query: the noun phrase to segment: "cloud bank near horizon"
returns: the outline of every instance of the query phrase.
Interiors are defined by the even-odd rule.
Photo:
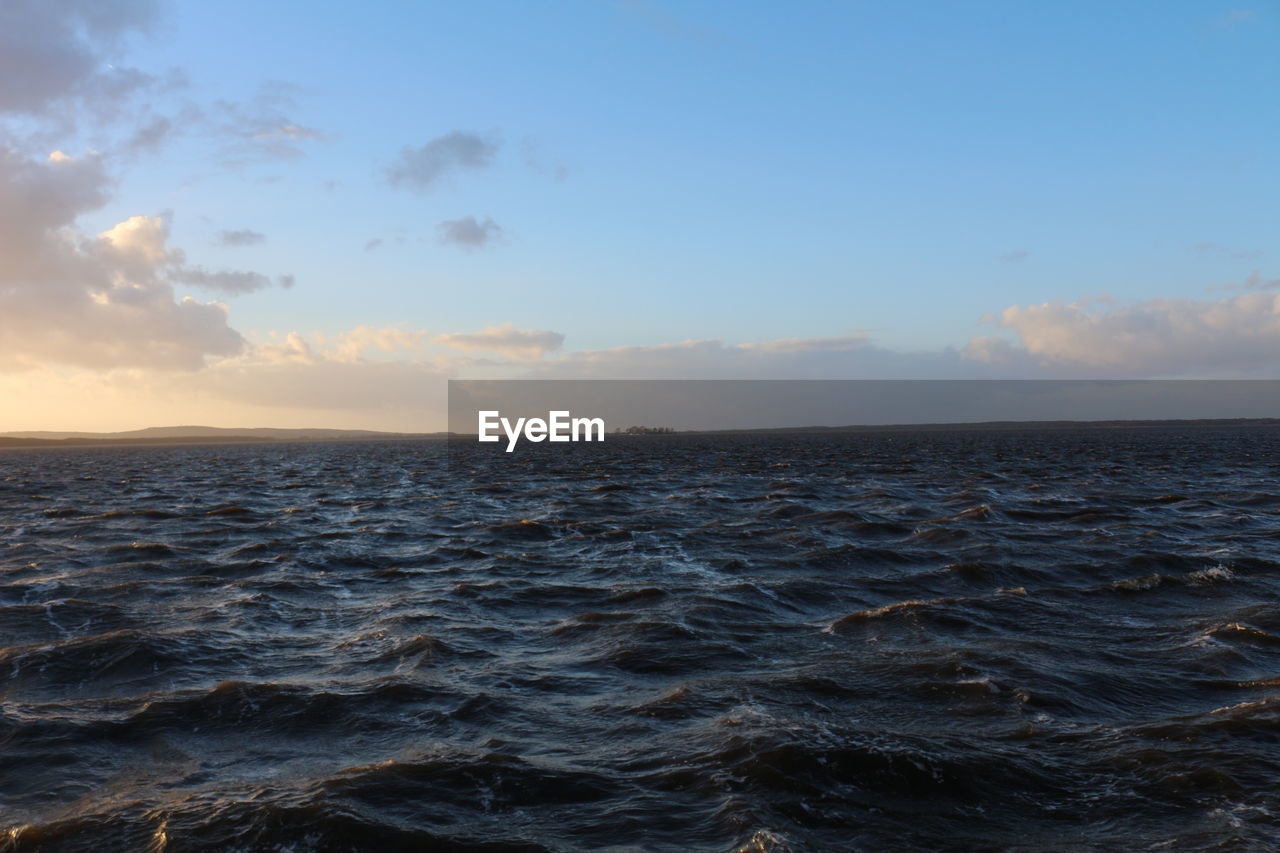
[[[360,327],[335,335],[285,333],[257,343],[242,340],[238,351],[185,371],[116,367],[61,371],[62,380],[109,389],[126,387],[150,401],[161,422],[184,420],[182,412],[205,410],[215,403],[253,424],[339,423],[345,426],[416,431],[440,427],[445,380],[455,378],[596,379],[976,379],[1241,378],[1239,350],[1228,350],[1231,372],[1185,371],[1188,362],[1177,342],[1226,348],[1228,341],[1205,334],[1209,321],[1185,324],[1187,337],[1171,340],[1160,350],[1149,349],[1148,373],[1113,365],[1089,346],[1089,337],[1072,337],[1081,322],[1105,330],[1164,316],[1170,307],[1160,302],[1080,315],[1083,307],[1055,305],[1016,308],[1001,320],[1026,337],[1017,342],[979,337],[963,348],[910,353],[879,347],[866,335],[737,343],[711,339],[561,352],[565,336],[556,332],[522,329],[509,322],[474,332],[437,334],[400,327]],[[1274,294],[1248,294],[1217,301],[1178,306],[1180,315],[1207,318],[1248,308],[1259,295],[1274,300],[1266,307],[1275,314]],[[1252,378],[1280,377],[1280,362],[1273,347],[1244,343]]]
[[[153,0],[66,0],[57,4],[22,1],[0,7],[0,380],[11,399],[42,400],[39,382],[62,383],[69,407],[101,390],[103,401],[131,393],[172,408],[213,400],[236,411],[410,417],[444,379],[464,376],[550,378],[1124,378],[1280,376],[1280,291],[1258,271],[1216,299],[1146,299],[1122,303],[1053,301],[983,307],[990,332],[949,347],[909,352],[886,347],[864,333],[733,342],[707,328],[705,338],[566,350],[585,329],[500,315],[464,324],[445,317],[427,317],[433,329],[360,325],[326,335],[287,328],[274,337],[251,333],[235,321],[234,299],[294,288],[291,272],[225,268],[193,262],[174,238],[173,214],[136,211],[105,228],[85,225],[118,199],[118,183],[142,151],[157,152],[179,137],[198,136],[207,143],[208,166],[231,171],[256,162],[296,162],[334,135],[297,117],[301,89],[283,81],[264,81],[246,97],[199,100],[188,92],[182,69],[144,70],[129,65],[130,42],[155,32],[165,21],[164,6]],[[388,162],[369,151],[368,166],[382,195],[425,204],[472,174],[493,170],[505,145],[495,135],[445,126],[436,136],[425,132]],[[438,245],[475,251],[504,243],[505,227],[487,215],[440,219],[456,209],[430,213]],[[273,239],[252,228],[221,229],[202,243],[251,257],[277,249],[278,229],[265,224]],[[1260,256],[1205,241],[1195,251],[1240,258]],[[1018,248],[999,256],[1006,265],[1030,266],[1031,250]],[[833,331],[856,327],[863,317],[828,316]],[[482,263],[508,252],[445,252]],[[373,238],[351,251],[379,249],[384,238]],[[306,298],[303,287],[268,298]]]

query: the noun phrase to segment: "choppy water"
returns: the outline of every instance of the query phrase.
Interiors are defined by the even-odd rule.
[[[1271,430],[638,438],[577,455],[486,453],[447,460],[442,444],[398,443],[13,451],[0,455],[0,821],[8,850],[709,850],[1269,850],[1280,836],[1280,436]]]

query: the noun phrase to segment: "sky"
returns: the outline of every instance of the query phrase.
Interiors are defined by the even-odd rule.
[[[793,4],[636,0],[440,3],[167,3],[156,0],[7,0],[0,8],[0,430],[122,430],[168,424],[429,430],[441,428],[446,378],[1280,378],[1279,164],[1280,3],[797,2]]]

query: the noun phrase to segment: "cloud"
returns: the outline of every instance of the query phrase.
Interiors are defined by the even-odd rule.
[[[52,238],[73,222],[80,213],[95,210],[107,204],[109,180],[100,158],[95,156],[74,159],[59,151],[52,152],[44,163],[26,157],[11,149],[0,148],[0,264],[0,273],[6,280],[19,275],[32,275],[53,262],[48,256],[55,253],[58,245]]]
[[[184,266],[175,270],[172,275],[173,281],[230,295],[244,294],[264,289],[271,286],[272,282],[268,276],[253,271],[208,271],[201,267]]]
[[[170,118],[163,116],[158,116],[145,121],[138,126],[130,138],[125,142],[125,148],[132,152],[154,152],[160,148],[162,144],[170,138],[175,129],[174,123]]]
[[[421,192],[429,191],[441,180],[464,169],[478,170],[491,166],[500,144],[473,132],[454,131],[448,134],[437,137],[416,148],[405,146],[387,173],[387,180],[393,186]]]
[[[229,293],[241,293],[265,287],[271,280],[257,272],[211,271],[186,265],[184,252],[168,244],[168,220],[164,217],[134,216],[93,237],[80,233],[75,227],[78,217],[107,204],[110,179],[99,156],[73,157],[57,150],[43,161],[0,147],[0,369],[27,369],[40,364],[74,365],[101,371],[125,366],[163,370],[196,370],[212,359],[236,356],[246,345],[240,334],[229,326],[225,305],[176,296],[173,285],[185,283]],[[287,276],[277,281],[287,287]]]
[[[479,248],[502,238],[504,231],[493,219],[487,217],[482,223],[472,216],[468,216],[454,220],[446,220],[439,223],[437,227],[440,242],[470,249]]]
[[[115,259],[134,280],[149,278],[156,280],[164,278],[173,283],[181,283],[232,295],[252,292],[271,286],[272,280],[267,276],[257,272],[228,270],[210,271],[198,266],[185,265],[185,253],[178,249],[167,249],[168,228],[167,219],[160,217],[134,216],[99,236],[110,248]],[[277,278],[277,283],[286,288],[293,286],[293,276],[285,275]]]
[[[266,241],[265,234],[248,229],[224,230],[218,232],[216,243],[225,247],[239,247],[260,244]]]
[[[323,412],[421,412],[425,402],[444,397],[444,381],[455,373],[457,359],[424,357],[422,351],[427,343],[427,332],[396,327],[373,327],[361,325],[333,336],[305,336],[294,331],[247,348],[237,356],[215,361],[204,371],[181,378],[160,379],[172,392],[182,388],[235,403],[270,408],[319,410]],[[422,419],[406,428],[420,430],[431,428],[434,420]]]
[[[372,237],[366,241],[363,247],[363,251],[368,252],[372,252],[388,245],[397,246],[401,246],[408,242],[408,237],[403,229],[397,229],[394,233],[387,237]]]
[[[444,381],[478,367],[504,369],[509,378],[845,378],[853,364],[861,363],[868,371],[880,371],[885,361],[905,360],[898,368],[911,374],[933,370],[945,359],[957,370],[962,361],[956,354],[923,357],[923,362],[875,348],[864,335],[806,339],[797,338],[733,345],[718,341],[691,341],[674,344],[576,352],[555,359],[547,357],[563,346],[564,336],[557,332],[525,330],[508,323],[472,333],[451,333],[433,337],[413,328],[360,326],[332,336],[288,333],[250,347],[235,357],[217,360],[198,374],[155,380],[241,404],[325,411],[385,411],[420,406],[425,396],[443,396]],[[429,354],[433,345],[461,351],[468,355]],[[499,360],[471,357],[471,353],[496,354]],[[438,428],[439,421],[431,419],[417,429]],[[986,367],[970,365],[967,374],[979,375]]]
[[[0,144],[29,152],[50,147],[88,125],[94,130],[93,145],[125,161],[154,152],[173,137],[187,135],[215,140],[225,165],[236,166],[260,160],[300,157],[303,142],[323,138],[321,132],[294,119],[296,87],[285,83],[267,83],[247,100],[221,100],[205,106],[170,98],[188,86],[184,71],[174,67],[155,73],[123,64],[123,56],[136,38],[153,34],[163,22],[169,4],[158,0],[8,0],[0,4],[0,116],[18,119],[0,128]]]
[[[1245,280],[1243,286],[1247,290],[1272,290],[1280,288],[1280,279],[1265,279],[1261,274],[1259,270],[1253,270]]]
[[[472,333],[455,333],[440,335],[433,339],[433,343],[467,352],[479,351],[495,353],[517,360],[535,360],[563,347],[564,335],[557,332],[519,329],[511,322],[491,327]]]
[[[283,426],[332,425],[360,428],[424,431],[443,428],[446,409],[446,380],[474,360],[462,356],[429,353],[430,336],[426,331],[395,326],[379,327],[362,325],[334,334],[273,333],[266,341],[247,342],[237,354],[211,359],[204,369],[194,372],[163,372],[144,369],[121,369],[110,371],[64,371],[56,378],[45,368],[29,372],[50,387],[44,391],[22,374],[0,374],[0,395],[10,388],[23,388],[26,399],[50,398],[64,411],[67,422],[77,420],[67,387],[88,399],[105,401],[110,409],[104,416],[119,417],[119,410],[144,412],[120,427],[144,426],[159,423],[204,421],[231,426],[261,423]]]
[[[49,399],[72,427],[85,399],[111,399],[111,404],[150,419],[125,426],[193,419],[229,424],[266,423],[283,426],[318,424],[418,430],[443,428],[445,379],[482,374],[529,379],[938,379],[1107,378],[1118,372],[1072,359],[1046,359],[1042,348],[999,337],[974,338],[965,348],[913,353],[885,350],[864,334],[732,343],[714,339],[581,351],[550,357],[564,342],[560,333],[522,330],[509,323],[475,332],[431,336],[419,329],[361,326],[333,335],[282,334],[256,344],[245,343],[235,354],[211,358],[203,370],[185,373],[147,369],[87,370],[54,374],[38,367],[25,374],[0,375],[0,392],[21,387],[23,399]],[[112,231],[112,249],[140,264],[166,251],[157,239],[164,234],[145,220]],[[1259,306],[1243,304],[1228,307],[1240,315]],[[1145,305],[1095,314],[1110,318]],[[434,346],[460,350],[465,354],[434,353]],[[1169,339],[1165,349],[1173,351],[1181,340]],[[1255,292],[1238,298],[1268,296]]]
[[[31,370],[39,366],[76,366],[99,372],[119,369],[196,370],[216,359],[239,356],[247,342],[229,325],[226,305],[178,295],[174,289],[185,284],[225,294],[242,294],[270,286],[274,280],[256,271],[208,269],[187,263],[184,251],[169,244],[169,216],[132,216],[94,236],[79,229],[80,219],[110,202],[113,182],[105,164],[127,162],[139,153],[154,150],[175,134],[231,134],[239,148],[259,152],[317,135],[288,117],[289,87],[269,86],[248,104],[219,107],[225,126],[217,127],[209,112],[190,104],[176,109],[164,99],[185,85],[181,72],[154,75],[125,65],[120,59],[135,38],[152,32],[162,20],[161,3],[150,0],[10,0],[0,3],[0,153],[0,370]],[[108,153],[73,157],[45,141],[76,133]],[[262,236],[248,230],[222,232],[222,245],[245,245]],[[292,275],[274,279],[281,288],[293,285]]]
[[[1241,282],[1212,285],[1206,289],[1210,292],[1229,292],[1271,290],[1280,289],[1280,279],[1265,279],[1259,270],[1255,269]]]
[[[769,353],[841,353],[865,350],[870,344],[870,340],[864,333],[844,336],[817,338],[798,338],[780,339],[757,343],[746,343],[738,346],[745,351],[753,351]]]
[[[1254,259],[1262,256],[1262,252],[1254,250],[1244,250],[1223,245],[1218,243],[1205,241],[1194,244],[1193,248],[1197,253],[1218,255],[1234,259]]]
[[[462,357],[424,355],[427,333],[405,328],[360,326],[334,335],[304,335],[292,332],[259,342],[246,342],[238,354],[212,359],[204,369],[195,372],[161,371],[144,368],[82,369],[37,365],[24,372],[0,372],[0,399],[23,399],[22,411],[0,411],[1,429],[48,428],[61,424],[80,429],[123,429],[171,423],[209,423],[215,425],[323,426],[420,431],[442,428],[446,409],[446,379],[454,375]]]
[[[1000,260],[1007,263],[1019,263],[1026,260],[1031,256],[1028,251],[1020,249],[1016,249],[1004,252],[1000,256]]]
[[[994,321],[1017,334],[1021,350],[1043,367],[1068,366],[1096,375],[1122,375],[1134,377],[1242,375],[1275,373],[1280,367],[1280,292],[1248,292],[1216,301],[1180,299],[1155,299],[1105,311],[1089,310],[1085,305],[1048,302],[1031,306],[1010,306]],[[1017,348],[980,339],[971,344],[970,356],[998,364],[1020,356]]]
[[[427,332],[419,330],[412,330],[394,326],[388,327],[375,327],[361,325],[330,338],[320,337],[321,346],[327,347],[328,357],[342,361],[353,362],[362,360],[370,354],[415,353],[423,349],[427,341]]]
[[[8,0],[0,4],[0,118],[12,119],[0,127],[0,145],[25,152],[46,151],[74,134],[92,132],[92,145],[124,159],[156,150],[189,119],[190,108],[167,117],[164,97],[186,86],[184,74],[175,68],[153,73],[126,65],[122,58],[134,40],[153,34],[164,19],[165,5],[155,0]]]
[[[297,159],[303,156],[302,143],[323,140],[324,136],[320,131],[295,120],[290,115],[297,110],[298,87],[277,81],[262,85],[254,96],[245,101],[216,101],[211,109],[210,132],[226,140],[222,153],[225,164],[234,168],[250,162],[278,159]]]
[[[0,112],[43,116],[56,108],[89,106],[101,110],[123,100],[150,83],[153,78],[135,69],[110,65],[107,61],[119,54],[128,36],[150,31],[161,17],[159,4],[153,0],[8,0],[0,5]]]
[[[620,347],[573,352],[561,358],[535,363],[525,374],[531,378],[634,379],[854,379],[977,378],[991,375],[991,369],[953,350],[925,353],[901,353],[879,347],[863,334],[838,337],[796,338],[734,344],[715,338],[654,345]]]
[[[306,360],[268,359],[256,352],[244,358],[219,362],[198,376],[199,387],[205,392],[232,401],[266,407],[282,407],[334,411],[394,410],[419,406],[435,384],[443,386],[450,373],[428,362],[392,360],[356,363],[327,358]],[[416,429],[425,431],[430,425],[424,420]]]

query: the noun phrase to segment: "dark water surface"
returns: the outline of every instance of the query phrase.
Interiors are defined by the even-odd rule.
[[[1191,430],[637,438],[584,454],[454,454],[431,442],[13,451],[0,454],[0,830],[0,850],[882,851],[887,850],[1274,850],[1280,834],[1280,437],[1275,430]]]

